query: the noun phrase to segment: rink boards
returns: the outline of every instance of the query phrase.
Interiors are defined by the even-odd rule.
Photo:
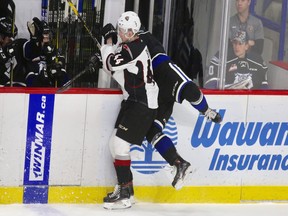
[[[181,156],[191,162],[194,170],[185,187],[179,191],[172,189],[172,170],[151,145],[144,140],[142,147],[131,145],[132,171],[134,176],[135,194],[137,200],[161,203],[234,203],[256,201],[288,201],[288,195],[288,93],[283,91],[252,92],[232,91],[228,92],[204,91],[210,106],[222,114],[224,120],[220,125],[209,122],[186,102],[181,105],[175,104],[174,111],[165,128],[164,133],[171,138]],[[113,128],[122,97],[118,90],[88,89],[72,89],[64,94],[54,94],[55,90],[19,89],[10,90],[3,87],[0,97],[0,203],[101,203],[104,196],[114,188],[115,176],[108,145],[108,140]]]

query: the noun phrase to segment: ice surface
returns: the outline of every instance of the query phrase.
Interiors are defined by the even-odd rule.
[[[124,210],[106,210],[99,204],[20,204],[0,205],[0,216],[109,216],[162,216],[228,216],[269,216],[273,215],[282,216],[288,216],[288,203],[267,203],[245,204],[160,204],[138,203],[132,206],[132,208]]]

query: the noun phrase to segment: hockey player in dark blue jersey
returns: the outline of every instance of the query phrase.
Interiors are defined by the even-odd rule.
[[[154,73],[154,77],[159,87],[159,95],[158,100],[159,106],[156,119],[146,136],[147,140],[153,145],[168,163],[176,168],[176,174],[171,185],[177,189],[181,189],[191,169],[190,163],[184,160],[178,153],[173,143],[163,132],[166,123],[169,119],[173,111],[174,102],[181,103],[186,100],[196,109],[210,120],[216,123],[220,123],[222,119],[219,113],[209,108],[208,104],[204,95],[196,84],[174,63],[166,53],[161,43],[149,32],[144,30],[139,31],[139,36],[147,45],[152,58],[152,62]],[[138,15],[134,12],[128,12],[132,15]]]
[[[159,104],[158,113],[153,125],[146,136],[147,140],[153,145],[168,163],[176,168],[176,174],[171,185],[177,189],[181,189],[187,177],[189,170],[191,172],[190,163],[184,160],[178,153],[173,143],[163,132],[166,123],[169,119],[173,111],[174,103],[181,103],[186,100],[196,109],[202,114],[206,116],[208,120],[218,123],[222,121],[220,114],[210,108],[209,107],[204,95],[196,84],[174,63],[166,53],[161,43],[148,31],[143,31],[139,33],[140,37],[147,45],[152,57],[152,61],[155,79],[159,87],[159,99],[158,97]]]

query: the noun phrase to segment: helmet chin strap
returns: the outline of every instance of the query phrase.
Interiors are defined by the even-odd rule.
[[[127,41],[129,41],[134,37],[136,33],[132,33],[134,34],[130,37],[127,36],[127,34],[128,32],[124,34],[125,38],[129,40]]]

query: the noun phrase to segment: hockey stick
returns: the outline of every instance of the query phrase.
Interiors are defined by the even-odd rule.
[[[68,3],[70,7],[76,15],[80,20],[84,26],[86,30],[97,46],[100,51],[101,47],[101,46],[97,39],[93,36],[92,32],[90,31],[82,17],[80,15],[78,11],[74,5],[71,1],[72,0],[67,0]],[[70,80],[67,82],[60,88],[56,91],[56,95],[57,93],[61,93],[65,91],[66,91],[72,87],[72,83],[88,71],[91,71],[88,69],[84,69]]]
[[[95,38],[90,30],[87,26],[86,23],[80,15],[77,9],[71,1],[72,0],[67,0],[68,3],[71,8],[75,14],[79,19],[82,23],[84,27],[97,46],[100,51],[101,47],[101,46],[97,39]]]
[[[42,20],[46,21],[47,23],[48,19],[48,0],[42,0],[41,9],[42,9],[41,12]]]
[[[13,14],[12,25],[12,33],[14,39],[15,27],[15,23],[16,15],[15,4],[13,0],[11,0],[9,3]],[[13,85],[14,73],[14,64],[13,57],[11,63],[10,78],[10,87],[14,86]]]
[[[59,34],[60,28],[60,3],[62,2],[58,1],[56,7],[57,5],[57,21],[56,36],[56,56],[55,61],[57,65],[58,61],[58,56],[59,46],[59,42],[60,32]],[[56,78],[54,85],[57,89],[58,83],[57,79]]]
[[[72,87],[72,83],[88,71],[90,70],[88,69],[89,70],[85,69],[84,69],[70,80],[68,81],[61,87],[56,91],[56,95],[57,93],[61,93],[68,90]]]

